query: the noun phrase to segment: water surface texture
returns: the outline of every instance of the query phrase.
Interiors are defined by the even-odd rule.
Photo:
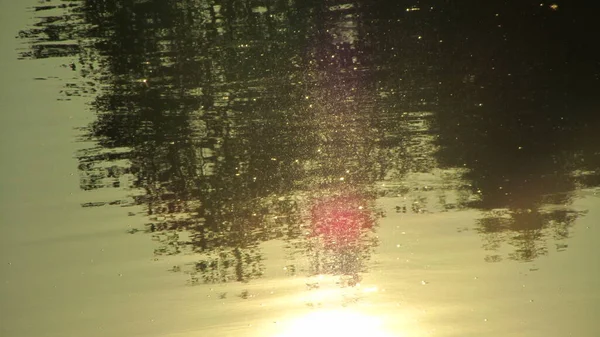
[[[600,55],[596,50],[594,7],[566,2],[500,1],[246,0],[31,0],[2,4],[1,177],[0,336],[187,336],[395,336],[406,337],[437,336],[600,336],[600,95]]]

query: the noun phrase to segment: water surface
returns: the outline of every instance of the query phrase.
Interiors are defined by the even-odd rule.
[[[8,336],[583,336],[600,335],[595,313],[600,312],[598,231],[600,170],[599,101],[600,67],[592,33],[585,28],[592,20],[591,11],[568,4],[492,1],[484,8],[475,1],[456,3],[389,1],[71,1],[1,5],[17,15],[3,19],[3,53],[2,122],[2,308],[1,333]]]

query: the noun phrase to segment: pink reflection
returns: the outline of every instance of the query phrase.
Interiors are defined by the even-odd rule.
[[[307,240],[308,246],[308,254],[311,258],[311,268],[313,274],[326,274],[342,276],[341,284],[351,286],[358,284],[361,279],[360,274],[365,271],[366,265],[370,257],[371,251],[376,242],[371,233],[375,226],[375,218],[371,207],[368,206],[370,199],[361,193],[335,195],[314,199],[310,211],[310,228]]]
[[[365,230],[373,227],[373,220],[364,200],[356,196],[335,196],[317,200],[311,210],[311,219],[312,235],[320,238],[324,248],[336,252],[340,252],[360,245],[362,236]]]

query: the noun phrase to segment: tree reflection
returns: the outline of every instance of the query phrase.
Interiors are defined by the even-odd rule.
[[[565,19],[547,11],[533,15],[530,7],[512,13],[497,1],[488,7],[399,2],[345,1],[240,1],[236,0],[134,1],[62,1],[64,15],[44,16],[36,26],[19,34],[31,43],[31,49],[22,53],[23,58],[78,56],[80,61],[74,67],[84,78],[74,92],[96,92],[91,105],[98,117],[85,131],[85,137],[99,145],[78,153],[82,189],[120,188],[138,191],[130,202],[146,206],[151,221],[146,228],[161,244],[156,254],[198,253],[198,260],[191,267],[191,282],[249,281],[264,274],[262,243],[272,240],[286,240],[294,252],[310,258],[310,274],[329,273],[348,277],[356,283],[365,269],[376,241],[373,234],[379,215],[374,206],[377,182],[402,183],[409,173],[461,168],[461,174],[448,175],[447,186],[469,186],[470,195],[461,189],[458,206],[480,209],[484,215],[478,224],[487,249],[498,249],[503,241],[515,247],[510,257],[528,262],[546,253],[547,239],[565,240],[578,213],[569,209],[576,187],[597,185],[598,159],[596,145],[580,145],[595,135],[592,121],[585,127],[570,113],[575,106],[572,92],[547,84],[548,79],[575,84],[571,71],[581,74],[580,66],[563,63],[571,56],[543,31],[548,29],[565,44],[567,36],[552,25]],[[535,18],[524,37],[520,37],[523,27],[510,24],[522,12]],[[54,13],[60,6],[37,6],[38,13]],[[488,30],[476,28],[482,15],[493,17],[484,23]],[[519,59],[506,51],[526,48]],[[100,206],[104,202],[91,202],[83,206]],[[545,58],[541,49],[553,51]]]
[[[381,158],[367,127],[360,127],[370,119],[353,112],[353,118],[344,120],[345,112],[337,109],[336,103],[355,99],[342,91],[351,87],[328,86],[320,72],[330,67],[336,71],[324,76],[332,80],[357,84],[357,76],[340,76],[339,71],[353,66],[349,44],[336,45],[323,41],[322,47],[311,44],[312,39],[325,37],[319,28],[328,18],[320,7],[281,3],[270,5],[268,10],[278,16],[265,15],[262,7],[240,2],[126,2],[81,2],[83,16],[91,28],[86,32],[91,38],[81,53],[81,68],[84,75],[101,83],[102,89],[92,103],[98,118],[88,129],[88,138],[96,141],[100,146],[79,153],[82,188],[89,190],[101,188],[140,188],[144,193],[134,197],[134,203],[146,205],[151,221],[147,228],[161,244],[156,254],[177,254],[191,250],[201,255],[193,266],[191,282],[247,281],[260,276],[264,271],[261,242],[276,239],[299,239],[306,246],[311,239],[303,236],[299,199],[309,191],[322,190],[345,175],[347,183],[360,184],[372,181],[381,174],[371,168]],[[307,95],[315,85],[323,89],[317,102]],[[337,132],[340,121],[356,129],[352,132]],[[340,57],[332,62],[323,62],[335,51]],[[309,75],[303,71],[308,68],[315,69]],[[105,203],[89,203],[85,206],[97,206]]]
[[[476,196],[467,205],[484,211],[479,228],[484,237],[486,249],[499,248],[501,242],[508,241],[516,250],[509,256],[515,260],[530,261],[546,253],[548,238],[565,239],[575,219],[581,214],[569,208],[580,180],[572,174],[579,166],[576,153],[582,148],[588,148],[589,137],[578,137],[582,121],[595,124],[581,107],[581,98],[588,96],[586,85],[594,81],[592,76],[580,74],[583,64],[593,68],[586,53],[574,53],[574,49],[590,43],[590,35],[573,33],[581,28],[567,23],[569,13],[583,19],[584,13],[576,14],[569,5],[558,12],[547,6],[537,6],[524,2],[510,8],[492,1],[485,9],[474,6],[467,6],[452,14],[463,21],[449,20],[443,22],[444,41],[450,42],[443,47],[448,58],[442,61],[442,80],[451,85],[440,87],[440,107],[435,121],[441,147],[438,156],[440,165],[448,167],[461,167],[466,171],[463,176]],[[486,15],[493,19],[481,20]],[[571,62],[576,57],[580,63]],[[578,36],[571,40],[571,33]]]
[[[565,247],[564,240],[570,237],[570,230],[575,220],[583,213],[570,210],[558,209],[551,210],[534,209],[493,211],[487,213],[479,222],[479,230],[484,236],[484,249],[491,251],[499,250],[503,242],[507,242],[514,247],[514,251],[508,255],[510,259],[521,261],[531,261],[548,253],[547,240],[552,240],[556,242],[556,249],[560,250]],[[501,258],[492,254],[485,259],[491,262],[496,262]]]

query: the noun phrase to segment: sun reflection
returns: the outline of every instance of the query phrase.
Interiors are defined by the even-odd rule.
[[[381,319],[356,312],[348,310],[330,310],[326,311],[320,311],[311,313],[293,322],[287,330],[282,334],[277,337],[326,337],[336,336],[353,337],[403,337],[398,335],[393,335],[385,331],[383,328]]]

